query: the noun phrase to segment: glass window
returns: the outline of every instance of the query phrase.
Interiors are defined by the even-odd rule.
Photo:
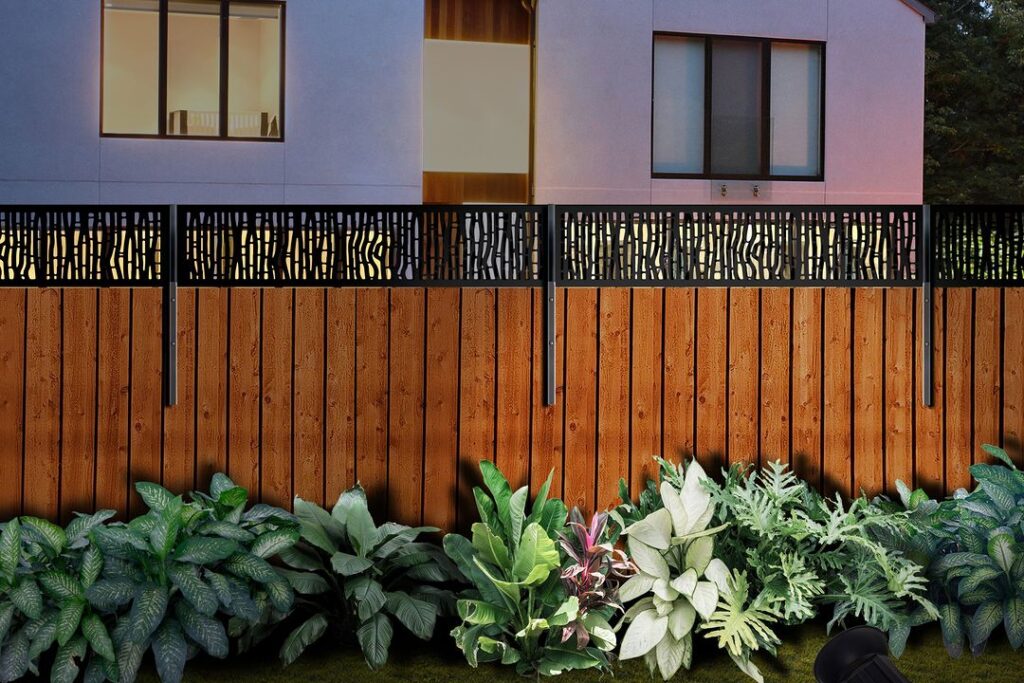
[[[653,166],[656,173],[702,173],[704,161],[704,129],[705,39],[674,36],[664,36],[655,41],[654,52]]]
[[[130,134],[157,134],[159,126],[159,0],[108,0],[104,5],[103,21],[104,31],[102,62],[102,131]]]
[[[822,56],[821,46],[792,43],[773,43],[771,57],[771,174],[782,176],[814,176],[820,174],[821,122],[821,79]]]
[[[713,40],[712,45],[711,104],[711,173],[727,175],[756,175],[761,171],[762,45],[756,41]]]
[[[214,136],[219,135],[220,71],[220,0],[172,0],[169,4],[167,43],[167,133],[171,135]]]
[[[228,135],[232,137],[280,137],[281,67],[281,6],[247,2],[231,2],[229,16]]]

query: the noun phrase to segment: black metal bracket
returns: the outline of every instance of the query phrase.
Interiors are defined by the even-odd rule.
[[[167,228],[162,246],[163,254],[163,274],[162,329],[163,357],[162,375],[163,381],[163,401],[165,406],[174,406],[177,402],[177,335],[178,331],[177,318],[178,248],[178,226],[179,210],[177,206],[171,205],[167,218]]]
[[[922,208],[922,238],[921,242],[922,288],[922,400],[923,406],[930,407],[934,406],[934,340],[933,281],[932,226],[932,213],[930,205],[925,204]]]
[[[556,287],[558,268],[557,210],[555,205],[548,205],[546,215],[544,264],[545,262],[544,309],[544,327],[543,344],[545,379],[545,406],[554,406],[556,401]]]

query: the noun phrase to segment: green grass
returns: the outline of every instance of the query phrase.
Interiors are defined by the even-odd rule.
[[[283,670],[276,658],[276,644],[260,648],[258,653],[224,660],[198,659],[188,665],[185,680],[192,683],[226,683],[240,681],[258,683],[392,681],[523,681],[510,668],[485,665],[475,670],[466,665],[448,639],[442,635],[429,644],[398,641],[393,645],[389,666],[378,672],[369,672],[359,652],[321,647],[309,652],[289,668]],[[1014,652],[999,631],[982,657],[966,654],[958,660],[951,659],[944,650],[938,627],[932,625],[916,631],[898,666],[912,683],[935,683],[952,682],[1017,683],[1024,680],[1024,651]],[[812,667],[816,655],[827,639],[822,624],[814,623],[784,631],[778,659],[758,658],[767,682],[813,681]],[[716,652],[711,641],[700,641],[692,672],[681,672],[675,680],[702,683],[744,682],[750,680],[738,673],[729,659]],[[643,665],[636,661],[616,666],[614,679],[590,672],[559,676],[558,681],[616,681],[648,683],[652,680]],[[139,683],[159,683],[151,664],[146,663]]]

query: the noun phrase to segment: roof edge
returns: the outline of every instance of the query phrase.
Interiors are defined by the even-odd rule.
[[[936,12],[924,3],[919,0],[900,0],[904,4],[919,13],[923,18],[926,24],[930,25],[935,23],[937,16]]]

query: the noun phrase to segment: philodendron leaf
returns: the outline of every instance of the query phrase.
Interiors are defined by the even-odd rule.
[[[507,480],[497,467],[491,461],[484,460],[479,463],[484,484],[492,496],[502,530],[507,534],[511,533],[510,502],[513,493]]]
[[[692,647],[692,637],[686,636],[681,642],[669,635],[657,644],[655,651],[659,671],[665,681],[671,680],[682,667],[688,652]]]
[[[60,570],[50,570],[39,574],[39,582],[46,593],[58,601],[73,600],[81,600],[84,596],[84,588],[78,579]]]
[[[366,660],[371,669],[378,669],[386,664],[390,645],[393,634],[393,628],[389,618],[383,614],[378,612],[359,627],[356,634]]]
[[[655,648],[666,635],[668,628],[668,616],[659,616],[655,610],[645,610],[634,617],[622,639],[620,650],[620,658],[622,661],[643,656]]]
[[[560,564],[560,557],[555,543],[547,535],[543,528],[538,523],[531,523],[524,531],[520,542],[516,550],[512,568],[512,575],[516,580],[521,581],[528,585],[536,585],[544,581],[551,570],[558,568]]]
[[[253,580],[262,583],[266,583],[277,580],[278,576],[271,565],[261,558],[246,552],[238,552],[229,557],[224,565],[227,570],[239,577]]]
[[[0,656],[0,680],[4,683],[15,681],[21,678],[27,673],[29,665],[29,639],[24,628],[13,635],[5,644]]]
[[[85,607],[85,603],[81,601],[69,601],[63,605],[58,613],[55,635],[59,645],[66,645],[77,632]]]
[[[327,512],[314,503],[295,497],[293,504],[295,513],[299,520],[301,537],[303,541],[322,550],[329,555],[337,551],[339,543],[344,539],[344,527]]]
[[[418,599],[400,591],[388,592],[385,609],[397,618],[399,622],[420,639],[427,640],[432,636],[437,614],[437,608],[431,603]]]
[[[87,588],[93,584],[99,577],[102,571],[104,564],[104,559],[100,550],[95,546],[92,545],[85,550],[82,556],[82,560],[79,575],[79,580],[83,588]]]
[[[326,592],[329,588],[328,582],[318,574],[313,572],[305,572],[276,568],[275,571],[285,579],[292,587],[297,592],[304,595],[310,595]]]
[[[127,578],[112,578],[110,579],[100,579],[86,589],[86,596],[90,604],[97,609],[104,611],[111,611],[131,601],[135,596],[138,588],[136,584]]]
[[[637,573],[629,579],[620,587],[618,597],[624,604],[640,598],[650,592],[656,580],[656,577],[643,573]]]
[[[357,555],[366,556],[370,554],[379,541],[378,532],[365,501],[363,499],[360,504],[354,504],[347,512],[345,529],[349,540]]]
[[[182,632],[180,624],[174,619],[169,619],[155,632],[152,644],[155,665],[162,683],[179,683],[182,679],[184,668],[188,658],[188,647]]]
[[[978,606],[970,620],[969,629],[969,637],[971,642],[972,650],[976,650],[984,646],[989,637],[997,626],[1003,622],[1003,606],[1001,602],[995,601],[984,603]]]
[[[963,648],[964,632],[959,604],[955,603],[947,603],[938,607],[940,624],[945,646],[951,657],[959,658],[962,653]]]
[[[219,498],[221,494],[228,490],[236,487],[236,485],[226,474],[217,472],[212,476],[210,487],[210,494],[215,499]]]
[[[1004,463],[1013,470],[1017,469],[1015,464],[1006,451],[1000,447],[990,444],[983,444],[982,449],[988,454]]]
[[[193,566],[182,563],[170,563],[167,570],[168,575],[174,584],[197,611],[210,617],[216,613],[218,605],[218,599],[214,589],[197,576]]]
[[[311,617],[289,634],[282,646],[279,654],[284,666],[290,665],[302,654],[307,647],[318,640],[326,632],[328,625],[327,617],[321,612]]]
[[[528,488],[524,486],[515,491],[509,499],[509,520],[510,524],[508,530],[510,543],[513,547],[519,544],[523,529],[524,521],[526,516],[525,509],[528,496]]]
[[[66,534],[68,542],[70,546],[77,547],[80,541],[84,541],[90,532],[95,528],[115,515],[116,511],[108,509],[104,509],[90,515],[75,513],[75,517],[68,525],[66,529]]]
[[[710,536],[704,536],[693,541],[687,548],[685,558],[686,566],[695,569],[697,573],[702,575],[708,567],[713,555],[714,549],[714,539]]]
[[[676,640],[680,640],[691,632],[696,619],[696,612],[692,605],[685,600],[679,600],[674,603],[673,611],[668,616],[669,620],[668,625],[669,631]]]
[[[694,590],[690,600],[696,610],[704,619],[708,619],[714,612],[718,604],[718,589],[714,583],[707,581],[699,581]]]
[[[353,576],[361,573],[373,567],[373,563],[370,559],[339,551],[331,557],[331,564],[334,571],[346,577]]]

